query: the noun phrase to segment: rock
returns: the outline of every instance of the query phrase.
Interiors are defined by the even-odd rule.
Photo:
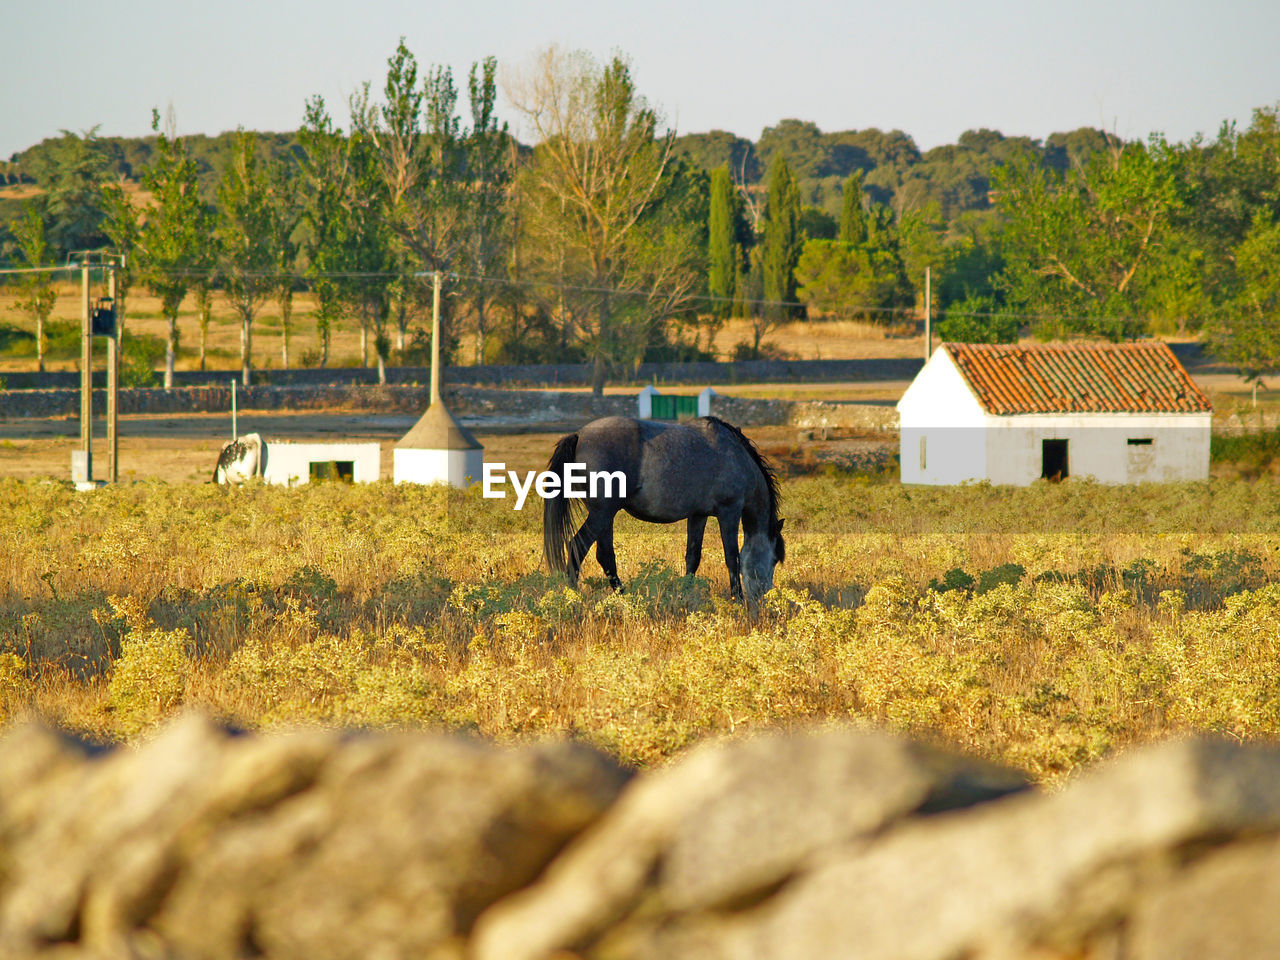
[[[1280,957],[1280,842],[1280,838],[1270,837],[1252,842],[1244,842],[1205,854],[1168,882],[1158,886],[1139,901],[1128,922],[1127,956],[1135,960],[1237,960],[1241,958]]]
[[[1280,828],[1280,750],[1203,741],[1170,743],[1133,754],[1100,769],[1056,795],[1030,794],[1002,799],[968,810],[907,822],[871,845],[845,850],[793,882],[760,907],[732,917],[669,923],[629,952],[633,956],[816,958],[926,958],[1090,955],[1099,944],[1112,941],[1113,955],[1129,955],[1116,938],[1140,899],[1175,876],[1192,850],[1238,835]]]
[[[692,751],[683,761],[637,782],[600,823],[554,863],[540,884],[495,906],[478,924],[472,949],[479,960],[515,960],[549,956],[559,949],[576,949],[621,924],[633,913],[665,916],[733,909],[766,897],[834,845],[858,841],[911,814],[959,808],[1026,788],[1024,778],[1004,769],[951,756],[884,736],[843,727],[807,733],[769,735],[711,745]]]
[[[59,784],[75,777],[93,752],[90,747],[74,739],[36,724],[25,724],[6,732],[0,743],[0,856],[7,854],[15,840],[29,833],[44,814],[46,805],[46,791],[59,789]]]
[[[305,732],[287,736],[237,736],[204,719],[189,716],[135,751],[123,749],[32,786],[44,808],[25,836],[8,832],[0,888],[0,940],[14,952],[70,943],[92,952],[193,957],[455,957],[476,915],[493,901],[531,881],[563,845],[603,812],[627,780],[622,770],[592,750],[565,742],[508,750],[447,736]],[[50,755],[48,735],[26,732],[0,747],[0,773],[21,766],[17,746],[35,743],[33,754]],[[3,811],[27,809],[18,786],[19,802],[4,801]]]
[[[1280,748],[1200,740],[1172,742],[1124,754],[1052,794],[1029,790],[1015,773],[881,735],[847,728],[772,734],[702,746],[670,766],[632,781],[612,762],[580,744],[552,743],[502,749],[474,740],[428,735],[310,731],[274,736],[238,735],[199,717],[187,717],[137,748],[100,753],[38,727],[18,728],[0,741],[0,957],[59,960],[101,957],[218,960],[246,957],[373,958],[680,960],[1113,958],[1117,960],[1210,960],[1280,954]]]

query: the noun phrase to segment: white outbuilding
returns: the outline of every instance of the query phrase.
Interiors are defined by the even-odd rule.
[[[476,439],[451,413],[443,403],[438,401],[431,404],[423,415],[393,449],[393,477],[395,483],[444,484],[464,488],[481,479],[483,466],[483,447]]]
[[[1165,482],[1208,478],[1212,407],[1210,402],[1165,344],[1152,341],[1121,344],[988,345],[944,343],[935,351],[899,401],[901,481],[905,483],[942,485],[984,480],[997,484],[1026,485],[1040,478],[1090,477],[1102,483]]]

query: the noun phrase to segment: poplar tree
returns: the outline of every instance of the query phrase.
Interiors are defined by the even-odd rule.
[[[511,254],[512,238],[509,221],[510,191],[513,173],[513,144],[506,124],[495,117],[497,59],[489,57],[479,64],[473,64],[469,77],[468,89],[473,125],[465,141],[468,179],[472,186],[468,199],[466,228],[461,257],[463,264],[474,276],[466,285],[474,315],[476,336],[475,351],[476,363],[483,363],[488,332],[490,307],[503,293],[504,286],[493,281],[505,268]]]
[[[771,170],[770,183],[765,209],[762,263],[766,311],[777,323],[789,313],[796,294],[795,268],[800,256],[803,244],[803,236],[800,227],[800,204],[798,187],[784,156],[779,155]]]
[[[712,312],[717,321],[722,321],[730,315],[736,290],[737,278],[740,272],[740,250],[735,229],[734,204],[735,190],[727,163],[711,172],[708,254],[708,288],[712,301]]]
[[[274,289],[275,298],[281,314],[282,364],[285,370],[290,368],[289,344],[293,312],[293,301],[296,284],[294,273],[299,251],[294,235],[302,216],[299,194],[299,179],[295,170],[281,161],[273,165],[270,172],[271,199],[270,208],[271,247],[277,273]]]
[[[36,332],[37,371],[45,371],[44,353],[46,344],[45,325],[56,301],[56,292],[48,272],[33,272],[25,276],[22,282],[23,297],[16,305],[34,320]],[[23,268],[39,268],[53,263],[53,251],[49,242],[45,219],[34,205],[27,205],[22,216],[12,226]]]
[[[343,241],[346,231],[347,210],[345,200],[350,169],[349,142],[334,125],[322,98],[318,95],[307,101],[304,123],[298,134],[303,150],[300,164],[304,185],[304,217],[308,225],[305,253],[316,299],[315,315],[318,341],[318,363],[321,368],[327,365],[333,326],[342,314],[342,297],[337,279],[328,274],[346,269]]]
[[[840,218],[838,239],[843,243],[859,246],[868,239],[868,228],[861,184],[862,178],[861,170],[852,174],[845,180],[842,190],[842,206]]]
[[[191,285],[192,273],[198,264],[202,239],[208,232],[211,217],[198,193],[197,166],[186,150],[182,140],[174,135],[172,117],[161,131],[158,111],[152,110],[152,128],[157,134],[156,158],[144,173],[143,182],[156,200],[139,237],[146,281],[161,303],[161,313],[167,322],[164,389],[172,389],[178,340],[177,318],[180,307]]]
[[[216,230],[219,253],[219,270],[227,297],[241,322],[242,383],[247,387],[251,382],[252,325],[258,311],[276,285],[276,261],[271,241],[271,189],[267,173],[257,157],[255,138],[241,129],[236,135],[231,163],[227,167],[218,190],[219,219]]]
[[[142,227],[141,210],[121,180],[105,185],[102,195],[104,215],[102,227],[111,245],[120,258],[115,271],[116,280],[113,308],[116,324],[115,337],[118,345],[123,346],[129,295],[136,275],[136,264]]]

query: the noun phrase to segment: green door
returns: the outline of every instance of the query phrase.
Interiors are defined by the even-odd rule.
[[[698,413],[698,398],[694,396],[664,395],[658,394],[651,397],[651,415],[652,419],[669,420],[676,420],[683,418],[696,417]]]

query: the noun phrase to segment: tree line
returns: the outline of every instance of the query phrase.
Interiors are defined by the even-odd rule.
[[[1039,141],[982,130],[965,132],[958,143],[923,152],[901,131],[822,132],[813,124],[786,119],[752,142],[720,131],[677,137],[637,89],[628,62],[550,48],[504,78],[504,94],[535,142],[525,147],[497,117],[498,73],[493,58],[473,65],[461,92],[447,67],[422,68],[401,40],[379,89],[365,83],[337,119],[319,96],[308,101],[296,134],[183,138],[153,114],[153,137],[129,143],[67,133],[13,159],[5,178],[33,177],[41,189],[8,223],[4,254],[13,264],[48,264],[76,249],[106,246],[130,254],[117,311],[135,282],[152,290],[168,323],[166,386],[172,382],[180,306],[190,295],[197,306],[201,365],[214,296],[222,296],[239,321],[245,380],[256,316],[269,300],[281,314],[283,362],[288,367],[293,297],[311,291],[323,365],[333,323],[358,322],[364,359],[384,367],[404,351],[427,313],[430,273],[444,275],[446,350],[455,362],[590,361],[597,391],[612,373],[643,360],[706,358],[717,330],[731,318],[746,318],[750,332],[735,357],[767,355],[770,330],[790,319],[854,318],[894,325],[914,324],[927,306],[945,338],[1001,343],[1021,336],[1125,338],[1179,332],[1203,334],[1214,349],[1256,378],[1280,365],[1280,131],[1275,108],[1258,109],[1246,130],[1225,124],[1213,139],[1132,141],[1086,128]],[[41,325],[53,304],[46,280],[24,278],[21,306]],[[457,356],[463,330],[475,345],[472,357]],[[933,277],[928,305],[922,281],[927,267]],[[130,178],[150,194],[142,204]]]

